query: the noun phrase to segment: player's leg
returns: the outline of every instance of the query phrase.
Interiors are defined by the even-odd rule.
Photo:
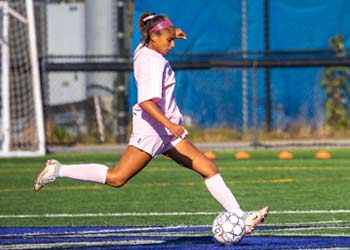
[[[209,191],[212,195],[221,205],[225,210],[233,212],[242,217],[244,213],[240,208],[240,206],[233,194],[230,190],[226,185],[224,181],[219,172],[217,165],[213,161],[209,159],[187,139],[183,139],[171,149],[165,153],[168,156],[181,165],[185,167],[193,170],[202,175],[205,180],[205,183]]]
[[[246,234],[250,234],[256,226],[263,222],[269,211],[268,206],[262,209],[254,212],[248,213],[241,210],[239,204],[233,194],[227,186],[221,176],[215,163],[207,157],[188,140],[184,139],[177,144],[170,150],[166,152],[166,155],[170,157],[180,164],[201,174],[205,179],[205,183],[209,191],[213,196],[225,210],[232,212],[244,218],[246,227]]]
[[[116,187],[121,187],[129,180],[139,172],[151,161],[152,157],[151,155],[133,146],[128,146],[127,149],[122,156],[120,160],[114,168],[109,169],[107,175],[106,180],[106,184]]]
[[[106,165],[92,163],[86,164],[72,164],[68,165],[62,164],[56,160],[48,160],[44,169],[37,177],[34,184],[34,190],[37,191],[41,189],[45,185],[56,180],[57,177],[62,177],[84,181],[88,181],[111,185],[115,187],[119,187],[123,185],[133,176],[143,168],[152,158],[150,155],[132,146],[128,146],[121,159],[114,168],[110,169]]]
[[[91,163],[87,164],[77,164],[65,165],[54,159],[49,159],[46,163],[44,170],[37,176],[34,182],[34,191],[38,191],[44,186],[49,183],[55,181],[59,177],[64,177],[84,181],[89,181],[99,183],[104,183],[107,175],[108,167],[104,165],[100,164]]]

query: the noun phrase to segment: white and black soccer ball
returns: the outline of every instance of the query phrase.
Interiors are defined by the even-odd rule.
[[[221,243],[222,244],[233,244],[238,242],[242,239],[245,234],[245,224],[243,219],[235,214],[231,212],[222,212],[218,214],[216,218],[214,220],[212,226],[212,230],[213,236],[217,242]]]

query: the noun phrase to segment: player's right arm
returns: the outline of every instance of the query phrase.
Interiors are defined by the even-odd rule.
[[[163,74],[166,64],[165,66],[166,61],[161,58],[163,57],[147,54],[141,54],[138,58],[134,65],[134,71],[136,80],[138,84],[138,106],[142,109],[147,113],[156,121],[166,128],[175,136],[179,137],[184,134],[185,130],[181,125],[171,122],[165,115],[156,103],[160,101],[163,95]]]
[[[185,132],[184,128],[180,125],[172,122],[164,115],[153,100],[147,100],[140,103],[139,104],[140,107],[146,112],[154,119],[168,129],[173,135],[177,137],[181,137],[184,133]]]

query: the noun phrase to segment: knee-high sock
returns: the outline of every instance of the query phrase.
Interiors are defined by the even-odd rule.
[[[244,212],[240,209],[240,206],[233,194],[230,190],[226,185],[223,179],[219,173],[207,179],[206,178],[205,183],[209,191],[212,195],[221,205],[225,210],[236,213],[239,216],[243,216]]]
[[[59,172],[59,177],[65,177],[78,180],[95,182],[105,184],[108,168],[107,166],[99,164],[73,164],[71,165],[61,165]]]

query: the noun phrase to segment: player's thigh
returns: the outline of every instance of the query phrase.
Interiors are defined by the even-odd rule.
[[[120,160],[115,167],[110,169],[108,172],[108,180],[115,183],[120,182],[119,184],[122,185],[135,175],[145,167],[152,158],[149,154],[137,148],[132,146],[128,146],[122,156]]]
[[[188,140],[184,139],[185,140],[180,141],[177,145],[165,153],[168,156],[181,165],[185,167],[193,170],[197,172],[206,178],[210,177],[218,173],[218,169],[216,164],[211,160],[206,157],[203,153]]]

